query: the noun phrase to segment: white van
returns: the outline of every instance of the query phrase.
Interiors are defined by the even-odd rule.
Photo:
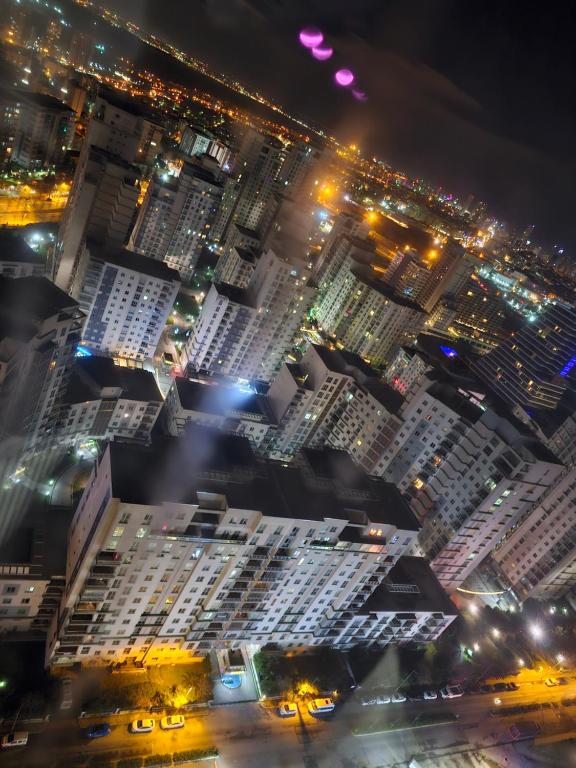
[[[15,732],[4,735],[2,738],[1,744],[2,748],[17,747],[26,745],[28,741],[28,732]]]
[[[318,698],[309,702],[308,709],[311,715],[323,714],[331,712],[335,710],[335,704],[331,698]]]

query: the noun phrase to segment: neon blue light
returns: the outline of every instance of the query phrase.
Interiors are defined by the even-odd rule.
[[[443,353],[446,356],[450,358],[454,358],[458,356],[458,354],[456,350],[448,346],[446,346],[440,345],[440,349]]]
[[[563,377],[567,376],[574,367],[576,364],[576,355],[569,360],[561,370],[559,375]]]
[[[81,345],[78,345],[76,349],[75,356],[78,357],[89,357],[93,356],[93,353],[87,348]]]

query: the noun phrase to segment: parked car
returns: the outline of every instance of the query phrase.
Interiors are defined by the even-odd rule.
[[[404,696],[401,692],[395,691],[397,692],[394,692],[391,698],[391,702],[394,703],[402,703],[406,701],[407,700],[405,694]]]
[[[492,686],[493,692],[499,693],[508,690],[508,684],[504,682],[500,682],[496,683]]]
[[[463,696],[464,692],[460,685],[448,685],[441,689],[440,693],[443,699],[450,699],[459,697]]]
[[[558,685],[564,686],[569,684],[569,679],[565,677],[561,677],[559,678],[558,679]]]
[[[331,712],[335,710],[335,705],[332,699],[328,697],[324,698],[318,698],[313,700],[308,703],[308,709],[311,715],[319,715],[326,714]]]
[[[111,732],[111,727],[109,723],[105,722],[104,723],[100,723],[89,726],[84,730],[84,734],[86,738],[90,739],[94,739],[108,736]]]
[[[362,706],[372,706],[377,704],[377,700],[375,697],[369,696],[363,696],[360,701]]]
[[[516,683],[512,682],[508,682],[507,684],[506,682],[506,690],[511,691],[515,691],[519,690],[520,686]]]
[[[155,720],[150,718],[145,719],[138,719],[132,722],[129,727],[129,731],[132,733],[148,733],[153,731],[155,726]]]
[[[435,700],[439,697],[437,691],[433,690],[427,690],[429,691],[424,691],[423,696],[423,700]]]
[[[380,705],[389,704],[391,700],[390,696],[386,695],[378,695],[376,698],[376,704]]]
[[[22,732],[14,732],[7,734],[2,737],[1,745],[3,749],[6,748],[17,747],[26,745],[28,741],[28,732]]]
[[[297,706],[294,702],[286,701],[281,701],[278,710],[278,714],[282,717],[293,717],[297,715],[298,710]]]
[[[545,685],[549,687],[554,687],[559,685],[559,683],[558,679],[552,677],[545,680]]]
[[[164,730],[169,730],[183,728],[185,724],[185,720],[184,716],[180,715],[172,715],[163,717],[160,721],[160,728]]]

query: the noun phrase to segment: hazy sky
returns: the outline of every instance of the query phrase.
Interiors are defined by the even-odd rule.
[[[463,196],[470,192],[487,201],[493,212],[523,224],[535,223],[541,239],[576,246],[572,191],[576,169],[574,84],[576,49],[569,3],[491,2],[469,3],[458,0],[161,0],[107,0],[107,4],[218,68],[256,86],[296,112],[327,125],[345,140],[354,141],[408,172],[444,186]],[[336,52],[332,61],[316,63],[296,41],[299,28],[311,24],[321,27]],[[332,74],[336,65],[352,67],[369,99],[360,104],[332,84]]]

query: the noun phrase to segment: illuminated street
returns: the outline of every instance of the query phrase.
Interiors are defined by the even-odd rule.
[[[183,730],[163,731],[157,726],[161,715],[155,714],[157,725],[153,734],[129,734],[127,725],[138,717],[149,716],[146,712],[80,719],[82,727],[107,720],[112,726],[111,736],[91,741],[82,738],[78,727],[58,713],[46,729],[31,727],[32,734],[26,754],[27,766],[48,766],[66,764],[82,765],[80,761],[93,754],[150,755],[216,746],[220,754],[219,765],[243,768],[253,765],[254,754],[271,767],[305,765],[308,758],[313,757],[319,766],[332,766],[336,749],[343,765],[349,760],[352,765],[381,766],[405,765],[411,755],[428,756],[432,765],[455,765],[447,761],[449,756],[460,756],[465,760],[469,752],[479,751],[483,754],[515,755],[509,728],[513,723],[537,720],[542,726],[542,735],[572,730],[576,725],[576,699],[571,707],[562,706],[562,701],[576,697],[576,680],[571,677],[569,685],[549,689],[542,683],[523,684],[519,691],[499,693],[500,708],[528,704],[546,704],[549,708],[521,716],[494,717],[489,714],[496,708],[493,695],[469,695],[450,701],[413,702],[363,708],[352,700],[338,709],[335,716],[322,720],[313,719],[301,704],[298,719],[280,719],[274,710],[259,704],[241,704],[193,711],[186,715],[186,726]],[[431,729],[416,720],[432,714],[440,721]],[[18,753],[3,758],[3,766],[22,765]],[[457,723],[448,723],[456,715]]]

